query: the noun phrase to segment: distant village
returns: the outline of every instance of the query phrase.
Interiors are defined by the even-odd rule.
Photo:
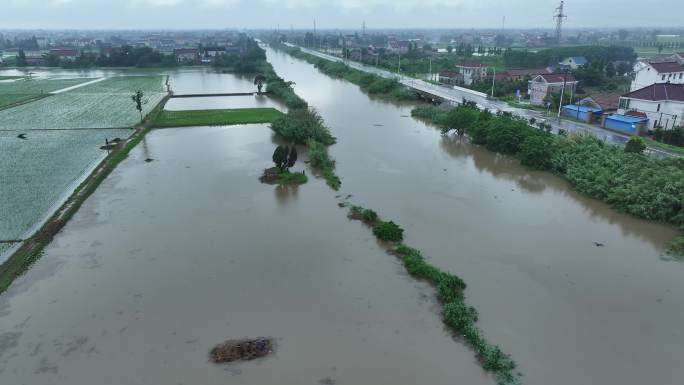
[[[565,117],[634,135],[681,128],[684,114],[684,34],[679,31],[639,30],[590,30],[566,31],[561,42],[549,31],[520,30],[450,31],[367,31],[364,26],[358,31],[279,30],[254,32],[280,36],[280,40],[427,80],[447,86],[470,88],[527,108],[561,112]],[[240,56],[247,49],[241,42],[241,33],[237,31],[111,32],[48,32],[6,31],[0,35],[0,65],[21,67],[44,66],[72,68],[104,66],[172,67],[182,65],[213,65],[228,56]]]

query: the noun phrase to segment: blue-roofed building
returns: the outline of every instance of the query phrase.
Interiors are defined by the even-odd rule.
[[[588,63],[588,61],[585,57],[581,56],[576,56],[574,57],[568,57],[559,62],[559,66],[562,68],[569,68],[574,70]]]
[[[601,108],[571,104],[562,107],[562,114],[566,116],[581,120],[587,123],[591,123],[601,116],[603,112]]]
[[[605,118],[602,125],[605,128],[631,135],[638,135],[646,130],[648,126],[648,118],[640,116],[614,114],[606,117]]]

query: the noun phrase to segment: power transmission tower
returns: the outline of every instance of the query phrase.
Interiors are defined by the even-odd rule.
[[[555,13],[554,18],[556,21],[556,31],[555,36],[557,45],[561,44],[562,29],[562,25],[565,19],[567,19],[567,15],[564,14],[564,1],[561,1],[560,5],[556,9],[556,15]]]

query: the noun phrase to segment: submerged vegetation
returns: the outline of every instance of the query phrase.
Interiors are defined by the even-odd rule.
[[[309,159],[311,166],[318,170],[326,181],[329,187],[335,190],[339,189],[341,185],[341,180],[335,173],[335,161],[331,159],[328,153],[327,147],[314,139],[309,139],[307,142]]]
[[[152,123],[152,127],[170,127],[193,126],[223,125],[270,123],[284,115],[276,109],[272,108],[245,108],[243,109],[223,109],[201,110],[175,111],[162,110],[156,117]]]
[[[307,145],[310,162],[311,166],[321,173],[329,186],[335,190],[339,189],[341,183],[339,177],[334,173],[335,161],[329,157],[327,146],[334,144],[337,140],[331,135],[330,131],[317,111],[311,108],[303,108],[301,109],[292,109],[286,114],[275,120],[271,126],[273,131],[280,136],[288,140],[301,144]]]
[[[442,271],[426,262],[420,251],[402,244],[395,246],[388,246],[388,250],[399,258],[410,275],[416,279],[426,281],[437,290],[437,297],[442,305],[442,317],[444,324],[464,339],[474,350],[483,369],[495,375],[498,385],[510,385],[519,384],[521,375],[516,369],[516,363],[497,346],[490,343],[486,340],[482,332],[476,325],[478,314],[476,309],[466,304],[464,292],[467,284],[459,277],[450,273]],[[375,211],[358,206],[352,206],[349,211],[348,218],[362,221],[373,228],[373,233],[380,241],[400,242],[403,238],[403,230],[392,221],[382,221]]]
[[[475,119],[465,130],[474,144],[482,145],[493,151],[515,156],[525,165],[535,169],[550,171],[562,176],[570,182],[575,189],[589,196],[603,201],[620,211],[645,219],[668,223],[684,229],[684,158],[670,158],[658,159],[640,153],[645,148],[640,140],[633,140],[624,148],[608,144],[591,135],[553,135],[544,128],[532,127],[527,120],[516,118],[507,114],[495,115],[487,111],[480,111],[464,106],[458,106],[454,110],[470,109]],[[429,120],[442,127],[447,127],[447,117],[450,112],[437,107],[418,107],[411,112],[413,116]],[[680,238],[671,245],[671,253],[682,253],[681,245],[684,241]]]

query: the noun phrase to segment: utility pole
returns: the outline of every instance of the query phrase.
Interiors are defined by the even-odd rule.
[[[564,1],[561,1],[560,5],[556,9],[556,14],[553,16],[556,21],[556,29],[555,36],[557,45],[560,46],[561,42],[562,32],[562,25],[565,19],[567,19],[567,15],[564,14]]]
[[[491,96],[493,99],[494,95],[495,80],[496,72],[496,67],[493,67],[492,87],[491,92]]]
[[[363,32],[362,36],[365,37],[366,35],[366,23],[364,19],[362,26]]]
[[[432,78],[432,59],[433,58],[429,57],[429,79],[430,81],[434,80]]]
[[[560,119],[561,113],[563,102],[563,98],[566,85],[567,81],[567,76],[568,72],[566,69],[564,72],[563,83],[560,100],[559,105],[558,114],[557,116],[559,124],[561,119],[561,117]]]
[[[401,52],[399,49],[398,54],[398,68],[397,73],[400,74],[400,70],[401,56]]]

